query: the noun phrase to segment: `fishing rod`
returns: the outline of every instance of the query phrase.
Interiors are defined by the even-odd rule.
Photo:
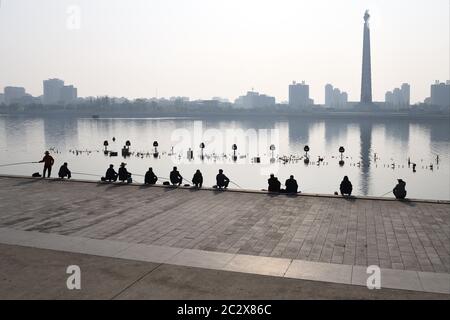
[[[158,176],[155,176],[159,179],[170,181],[170,179]],[[139,174],[131,174],[133,175],[143,177],[145,177],[145,175]]]
[[[193,182],[187,179],[183,178],[181,178],[187,182],[191,183],[192,185],[193,183]]]
[[[86,173],[76,172],[72,172],[72,174],[84,175],[88,176],[92,176],[101,177],[101,175],[92,174]]]
[[[381,197],[382,197],[388,194],[394,192],[391,190],[387,192],[380,196]]]
[[[229,181],[239,188],[242,189],[244,189],[242,187],[233,181],[229,180]]]
[[[13,163],[0,165],[0,167],[12,166],[16,165],[29,164],[40,163],[38,162],[19,162],[17,163]]]

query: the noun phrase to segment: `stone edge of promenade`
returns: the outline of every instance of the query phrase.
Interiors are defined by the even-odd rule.
[[[264,195],[271,194],[283,196],[298,197],[310,197],[327,198],[346,199],[346,197],[331,194],[309,193],[300,193],[295,195],[291,195],[272,193],[267,191],[247,189],[238,189],[228,188],[225,192],[245,193],[260,194]],[[74,183],[80,183],[103,184],[107,185],[112,183],[98,181],[94,180],[76,179],[45,178],[39,177],[41,178],[17,175],[0,174],[0,178],[22,179],[41,180],[51,180]],[[403,201],[393,198],[369,196],[351,196],[350,199],[359,200],[368,200],[391,201]],[[450,204],[450,200],[417,199],[413,198],[407,198],[406,201],[415,202],[441,204]],[[176,187],[172,186],[156,185],[149,185],[149,187],[162,188],[175,188],[185,190],[191,189],[193,187],[188,187],[180,186]],[[142,183],[129,183],[131,184],[117,182],[114,184],[119,184],[130,187],[142,186]],[[201,191],[217,191],[217,189],[205,187],[198,190]]]

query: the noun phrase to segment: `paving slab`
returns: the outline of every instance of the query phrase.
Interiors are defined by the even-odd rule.
[[[286,272],[288,268],[292,261],[291,259],[277,258],[255,256],[245,255],[236,255],[223,269],[223,270],[255,274],[277,276],[282,277]]]
[[[292,278],[310,280],[314,280],[338,283],[348,284],[352,284],[352,266],[348,265],[326,263],[312,262],[308,261],[294,260],[290,265],[288,269],[285,274],[285,277]]]
[[[211,252],[199,250],[185,249],[166,261],[169,264],[188,266],[204,268],[213,269],[223,269],[235,256],[235,254],[224,253],[216,252]]]
[[[443,274],[428,272],[417,272],[422,286],[425,291],[439,293],[450,294],[450,274]]]
[[[159,263],[167,262],[171,258],[179,253],[184,249],[178,248],[167,247],[150,245],[138,244],[132,244],[126,248],[115,255],[115,257],[125,259],[154,262]]]

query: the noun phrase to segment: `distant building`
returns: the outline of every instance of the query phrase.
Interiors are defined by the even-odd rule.
[[[43,92],[44,92],[42,100],[43,104],[66,104],[73,103],[78,99],[77,90],[73,85],[64,85],[64,81],[59,79],[49,79],[43,81]]]
[[[1,94],[0,92],[0,104],[4,103],[4,94]]]
[[[333,103],[333,86],[331,84],[327,84],[326,86],[325,84],[325,105],[327,106],[331,106]]]
[[[43,90],[44,94],[43,101],[44,104],[56,104],[60,102],[61,100],[61,90],[64,86],[64,81],[59,79],[49,79],[43,81]]]
[[[17,102],[18,103],[23,98],[27,95],[24,87],[15,87],[9,86],[4,88],[4,96],[5,104],[9,104]]]
[[[348,95],[346,92],[342,92],[337,88],[333,88],[332,84],[327,84],[325,87],[325,105],[329,107],[338,108],[346,107],[348,103]]]
[[[60,90],[60,99],[61,103],[66,104],[74,103],[76,101],[77,97],[77,88],[76,88],[72,85],[68,85],[70,86],[63,86]]]
[[[241,96],[235,100],[235,107],[237,108],[241,108],[250,109],[257,108],[270,107],[275,106],[276,101],[274,97],[269,96],[252,91],[249,91],[245,96]]]
[[[410,85],[407,83],[403,83],[401,87],[402,97],[403,95],[403,101],[406,106],[410,106]]]
[[[390,91],[386,92],[385,97],[385,107],[389,109],[393,109],[406,108],[410,106],[410,85],[406,83],[402,83],[401,88],[396,88],[392,91]]]
[[[435,84],[431,85],[431,92],[430,101],[431,105],[439,106],[444,107],[449,107],[450,105],[450,80],[447,80],[446,83],[441,83],[438,81],[435,82]]]
[[[217,97],[212,97],[211,101],[212,100],[215,100],[220,102],[223,103],[229,103],[229,100],[227,98]]]
[[[292,107],[304,107],[308,106],[313,105],[313,101],[309,96],[309,85],[306,85],[304,80],[301,84],[294,81],[290,86],[289,84],[289,105]]]

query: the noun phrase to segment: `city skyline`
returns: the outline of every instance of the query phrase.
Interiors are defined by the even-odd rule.
[[[254,90],[254,88],[233,100],[217,96],[206,99],[191,99],[191,97],[182,96],[160,97],[144,97],[133,99],[127,97],[107,96],[96,96],[78,97],[78,89],[73,85],[66,85],[63,79],[51,78],[43,81],[43,93],[38,96],[33,96],[27,92],[25,87],[11,86],[6,86],[0,96],[0,104],[10,105],[16,103],[20,105],[39,104],[48,105],[63,104],[78,104],[96,98],[112,98],[117,102],[145,100],[150,101],[156,101],[200,102],[212,106],[222,103],[232,104],[237,108],[249,109],[274,106],[278,104],[296,108],[321,107],[346,110],[378,110],[380,107],[385,110],[395,110],[399,108],[406,108],[423,104],[433,106],[450,107],[450,80],[441,81],[437,79],[430,87],[430,95],[418,103],[411,103],[411,88],[409,83],[402,83],[400,88],[396,88],[385,92],[384,100],[371,102],[349,101],[347,92],[343,91],[329,83],[324,86],[325,103],[316,103],[309,93],[311,88],[303,80],[300,84],[295,81],[288,85],[289,96],[287,101],[276,101],[275,97]]]
[[[23,86],[35,97],[42,93],[41,80],[51,77],[65,79],[79,88],[79,96],[124,96],[128,98],[186,96],[196,99],[218,96],[233,100],[252,88],[259,92],[275,97],[278,102],[288,101],[287,85],[293,81],[305,81],[310,87],[310,95],[317,104],[325,104],[323,89],[328,82],[347,92],[349,101],[359,101],[362,51],[361,16],[367,8],[371,15],[373,101],[383,101],[386,92],[404,82],[411,84],[411,103],[423,102],[430,94],[429,86],[438,79],[446,82],[448,75],[448,1],[435,1],[432,6],[422,1],[400,1],[389,5],[385,2],[363,1],[347,7],[344,16],[339,16],[340,11],[329,13],[337,5],[323,0],[313,5],[303,3],[302,18],[305,12],[320,18],[286,22],[286,27],[277,27],[270,23],[274,30],[264,29],[260,21],[252,21],[262,31],[253,34],[245,27],[243,33],[248,36],[249,32],[255,36],[255,41],[242,39],[227,23],[221,26],[214,24],[212,29],[221,33],[209,35],[203,51],[196,49],[202,37],[196,38],[191,42],[183,42],[184,50],[176,40],[180,40],[176,22],[171,30],[162,29],[162,34],[171,34],[163,43],[166,50],[162,60],[160,45],[145,47],[121,38],[124,43],[133,44],[122,58],[111,64],[111,56],[118,58],[124,47],[116,38],[131,30],[122,24],[116,24],[102,16],[96,30],[92,29],[92,13],[104,7],[105,3],[92,4],[82,1],[73,1],[81,10],[81,26],[79,30],[67,30],[66,25],[68,1],[52,3],[53,9],[43,13],[50,4],[45,0],[36,8],[39,18],[32,19],[23,26],[8,29],[11,15],[26,15],[26,12],[18,12],[24,5],[35,7],[31,2],[20,0],[15,2],[3,1],[0,9],[2,46],[16,48],[7,51],[1,62],[0,87]],[[181,9],[191,10],[195,8],[210,20],[223,10],[228,13],[236,8],[234,4],[208,5],[201,1],[194,1],[191,7],[182,6],[176,1],[172,1],[170,16],[178,16]],[[144,3],[138,2],[124,13],[123,20],[134,21],[133,30],[139,35],[148,35],[149,39],[158,38],[156,29],[146,30],[147,22],[136,10],[147,8]],[[54,40],[56,46],[53,51],[46,47],[32,47],[35,41],[26,37],[32,25],[39,30],[49,32],[48,37]],[[204,35],[200,21],[186,24],[187,29]],[[109,7],[112,19],[124,4],[116,1]],[[303,28],[291,30],[297,23],[304,27],[321,26],[306,34]],[[92,34],[86,39],[90,47],[83,46],[76,51],[84,34]],[[227,54],[225,61],[215,57],[219,49]],[[259,7],[265,14],[272,6],[263,2]],[[299,8],[289,1],[284,1],[282,8]],[[94,52],[94,49],[104,49],[107,44],[110,54]],[[49,18],[49,27],[42,26],[40,19]],[[14,50],[15,60],[22,62],[19,69],[10,55]],[[163,10],[165,6],[156,1],[154,9]],[[433,29],[425,23],[433,16]],[[249,12],[245,4],[239,17]],[[107,37],[97,45],[95,41],[102,35]],[[246,68],[241,73],[238,68],[243,62]],[[259,54],[254,54],[252,44],[258,49]],[[128,60],[132,52],[135,56],[135,61]],[[158,55],[145,54],[157,50]],[[157,21],[167,27],[167,21]],[[180,76],[173,77],[175,70]],[[237,38],[234,43],[229,36]],[[45,37],[45,32],[36,38]],[[339,40],[336,47],[336,34]],[[140,62],[142,69],[137,69]],[[317,52],[319,46],[324,48]],[[201,59],[205,64],[199,65]],[[50,51],[52,55],[44,55]]]

